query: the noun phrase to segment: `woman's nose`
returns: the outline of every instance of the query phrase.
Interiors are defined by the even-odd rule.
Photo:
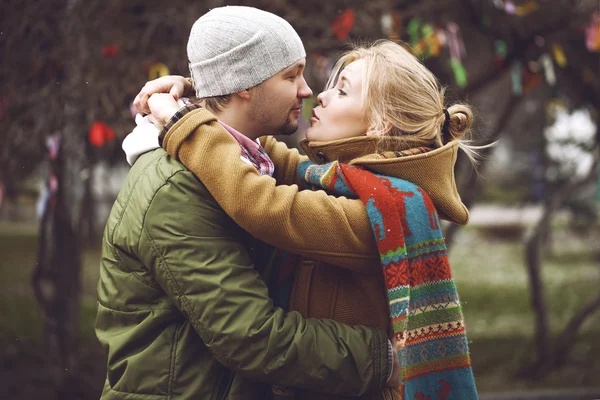
[[[325,92],[321,92],[317,97],[318,103],[321,107],[325,107],[325,105],[324,103],[327,92],[326,90]]]

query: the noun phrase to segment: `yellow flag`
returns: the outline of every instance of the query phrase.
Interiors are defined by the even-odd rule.
[[[567,64],[567,60],[564,52],[562,48],[559,44],[553,44],[552,47],[553,57],[555,61],[558,65],[559,67],[564,68]]]

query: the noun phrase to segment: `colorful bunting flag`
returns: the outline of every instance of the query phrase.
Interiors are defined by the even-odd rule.
[[[466,55],[466,51],[460,30],[460,28],[458,24],[454,22],[449,22],[447,25],[447,30],[448,34],[446,36],[449,48],[451,58],[462,60]]]
[[[50,160],[55,160],[58,156],[61,144],[61,131],[56,131],[51,135],[46,138],[46,146],[48,150],[48,156]]]
[[[340,40],[346,40],[355,22],[355,13],[354,9],[347,9],[335,18],[331,26],[331,29],[335,36]]]
[[[596,11],[593,15],[589,25],[585,28],[586,38],[586,46],[589,51],[594,52],[600,52],[600,13]]]
[[[512,1],[508,1],[504,3],[504,9],[508,14],[512,15],[516,14],[516,7]]]
[[[167,66],[165,64],[161,63],[156,63],[149,67],[149,80],[153,80],[160,77],[164,76],[169,75],[169,70]]]
[[[412,52],[417,56],[422,56],[426,57],[431,56],[437,56],[441,53],[442,44],[438,32],[439,30],[434,29],[432,25],[426,24],[421,27],[421,32],[422,36],[420,40],[412,48]]]
[[[527,94],[536,88],[540,86],[543,80],[542,76],[538,73],[531,71],[524,67],[522,75],[522,93]]]
[[[454,73],[455,79],[458,86],[462,88],[466,87],[468,83],[467,80],[467,73],[464,67],[459,59],[450,58],[450,65]]]
[[[420,19],[418,18],[412,18],[409,22],[407,26],[407,31],[409,35],[410,41],[411,46],[415,46],[419,41],[421,37],[420,36],[419,30],[421,23]]]
[[[402,27],[402,17],[399,12],[394,10],[386,13],[382,14],[381,21],[382,30],[385,35],[392,40],[397,39],[400,35],[400,31]]]
[[[520,62],[515,62],[511,65],[510,74],[511,72],[512,90],[513,95],[517,96],[521,96],[523,92],[522,83],[522,67]]]
[[[104,46],[102,50],[102,54],[104,57],[111,58],[117,56],[117,55],[119,51],[119,47],[117,45],[111,44],[113,45],[108,45]]]
[[[505,41],[501,40],[497,40],[494,42],[495,50],[495,62],[497,67],[499,68],[503,68],[504,66],[504,61],[506,57],[507,53],[507,45]]]
[[[116,135],[114,131],[107,125],[101,121],[96,121],[91,127],[88,135],[88,139],[91,145],[100,148],[104,146],[107,143],[116,139]]]
[[[516,7],[515,10],[515,14],[518,16],[525,16],[532,13],[538,9],[539,7],[537,2],[532,0],[529,1]]]
[[[555,61],[558,65],[559,67],[564,68],[567,64],[567,60],[564,52],[562,47],[558,44],[552,44],[552,47],[553,57]]]
[[[545,53],[540,57],[539,61],[543,67],[545,76],[547,83],[551,85],[552,86],[554,86],[556,82],[556,77],[552,60],[550,56],[546,53]]]
[[[494,4],[496,8],[503,10],[505,6],[503,0],[493,0],[493,4]]]

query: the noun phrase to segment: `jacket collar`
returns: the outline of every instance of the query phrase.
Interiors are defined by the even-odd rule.
[[[424,153],[409,155],[405,155],[393,150],[401,148],[404,141],[374,136],[362,136],[346,139],[323,142],[310,142],[305,139],[301,141],[300,145],[310,159],[320,164],[336,161],[362,167],[383,175],[395,177],[409,181],[421,187],[428,193],[442,218],[458,224],[467,224],[469,217],[469,213],[466,207],[462,202],[456,186],[454,170],[458,152],[458,141],[452,141],[441,147]]]

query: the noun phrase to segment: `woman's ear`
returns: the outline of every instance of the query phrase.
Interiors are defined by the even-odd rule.
[[[383,128],[381,128],[377,129],[375,126],[371,126],[367,132],[366,131],[366,136],[384,136],[390,132],[392,130],[393,126],[390,122],[386,122]]]

